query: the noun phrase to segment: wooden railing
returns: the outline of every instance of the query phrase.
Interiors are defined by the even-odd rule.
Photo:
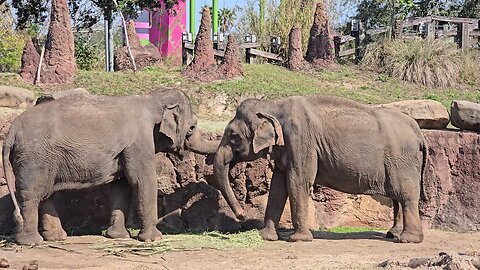
[[[280,55],[273,53],[260,50],[257,48],[260,48],[260,44],[255,42],[251,43],[240,43],[239,48],[244,51],[246,63],[255,63],[256,58],[260,57],[265,58],[272,61],[278,61],[283,62],[283,58]],[[189,64],[193,61],[194,49],[194,43],[183,43],[183,52],[182,62],[185,66]],[[225,51],[224,53],[225,44],[220,44],[220,47],[215,43],[214,53],[214,57],[218,60],[222,60],[224,57]]]
[[[430,16],[418,18],[410,18],[403,21],[396,21],[393,36],[398,39],[415,37],[432,38],[444,38],[453,37],[459,48],[463,50],[470,48],[480,48],[480,19],[436,16]],[[335,56],[338,58],[352,55],[356,55],[356,59],[360,58],[360,50],[363,42],[362,38],[365,36],[371,36],[384,35],[389,33],[389,28],[370,29],[363,31],[359,24],[356,31],[351,31],[351,35],[341,36],[334,37]]]

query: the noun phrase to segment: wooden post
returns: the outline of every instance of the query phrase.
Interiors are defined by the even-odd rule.
[[[426,24],[426,38],[435,38],[435,25],[436,27],[435,21],[433,21],[431,22]]]
[[[341,43],[341,37],[339,36],[335,36],[334,39],[334,44],[335,56],[337,60],[340,58],[339,53],[340,55]]]
[[[360,62],[361,52],[360,48],[361,44],[361,40],[360,38],[361,30],[360,25],[359,23],[358,31],[353,32],[355,39],[355,62],[358,64]]]
[[[468,24],[464,22],[463,23],[459,23],[457,26],[457,35],[458,47],[463,51],[464,51],[468,48],[469,44],[469,31]]]
[[[403,35],[403,21],[399,20],[396,20],[395,23],[394,35],[394,39],[402,39]]]

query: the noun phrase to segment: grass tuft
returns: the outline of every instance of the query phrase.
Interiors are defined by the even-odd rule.
[[[413,38],[415,39],[397,40],[391,41],[387,40],[383,40],[368,45],[362,62],[363,66],[409,82],[427,86],[451,86],[456,84],[460,80],[462,52],[457,48],[455,43],[440,39],[429,39]]]

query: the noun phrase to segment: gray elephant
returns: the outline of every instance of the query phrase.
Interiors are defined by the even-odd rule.
[[[386,236],[391,238],[395,237],[401,242],[409,242],[418,243],[423,241],[423,234],[419,214],[418,206],[423,184],[423,173],[426,157],[426,144],[418,124],[411,118],[399,112],[383,108],[375,108],[337,97],[320,96],[300,97],[296,96],[277,100],[267,101],[255,99],[246,100],[237,107],[235,118],[230,121],[225,129],[223,138],[214,160],[215,183],[238,218],[244,218],[244,212],[235,196],[229,183],[229,168],[232,163],[251,160],[270,152],[275,164],[266,210],[264,228],[260,231],[264,240],[278,240],[277,227],[288,196],[295,230],[294,234],[290,237],[290,241],[310,241],[314,238],[307,225],[308,205],[308,196],[313,185],[320,185],[332,188],[343,192],[357,194],[379,194],[393,199],[394,211],[394,224]]]
[[[38,231],[39,209],[43,219],[44,230],[41,235],[47,240],[58,240],[66,237],[51,198],[52,193],[61,190],[87,188],[107,183],[124,177],[132,189],[141,223],[141,229],[138,238],[143,241],[154,241],[161,238],[161,232],[156,228],[157,220],[157,184],[154,160],[154,153],[187,149],[202,153],[213,152],[217,147],[219,142],[202,140],[196,125],[197,121],[187,96],[179,90],[158,90],[147,95],[116,97],[85,95],[76,95],[42,103],[23,113],[15,119],[4,141],[3,154],[5,175],[15,208],[14,215],[17,224],[16,241],[21,244],[39,244],[43,239]],[[124,237],[126,232],[123,209],[129,190],[118,185],[118,196],[112,195],[116,198],[112,224],[106,233],[113,237]],[[16,186],[16,197],[13,191]]]

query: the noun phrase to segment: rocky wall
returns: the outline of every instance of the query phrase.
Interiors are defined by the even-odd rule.
[[[269,191],[269,180],[272,174],[273,162],[266,157],[253,162],[238,163],[231,169],[231,178],[234,191],[246,210],[246,220],[242,223],[236,219],[225,201],[218,191],[209,184],[212,180],[212,156],[205,156],[187,152],[181,155],[169,154],[158,154],[156,158],[159,189],[159,216],[171,213],[162,222],[162,226],[182,230],[201,230],[210,229],[234,231],[240,229],[261,227]],[[424,130],[429,145],[424,186],[426,200],[421,202],[420,209],[425,228],[444,228],[459,231],[474,231],[480,229],[480,134],[472,132]],[[354,195],[341,193],[325,187],[314,187],[310,202],[310,224],[313,229],[345,225],[388,228],[391,224],[393,216],[389,199],[379,196]],[[68,231],[98,231],[107,226],[109,219],[110,186],[116,183],[111,183],[104,186],[78,191],[65,191],[57,193],[55,200],[64,228]],[[0,178],[0,233],[4,233],[12,229],[12,204],[4,180]],[[285,227],[291,227],[289,206],[288,202],[280,224]],[[10,121],[2,121],[0,140],[4,137]],[[135,225],[136,221],[134,214],[128,220],[129,225]],[[203,134],[209,138],[219,138],[221,134]]]

